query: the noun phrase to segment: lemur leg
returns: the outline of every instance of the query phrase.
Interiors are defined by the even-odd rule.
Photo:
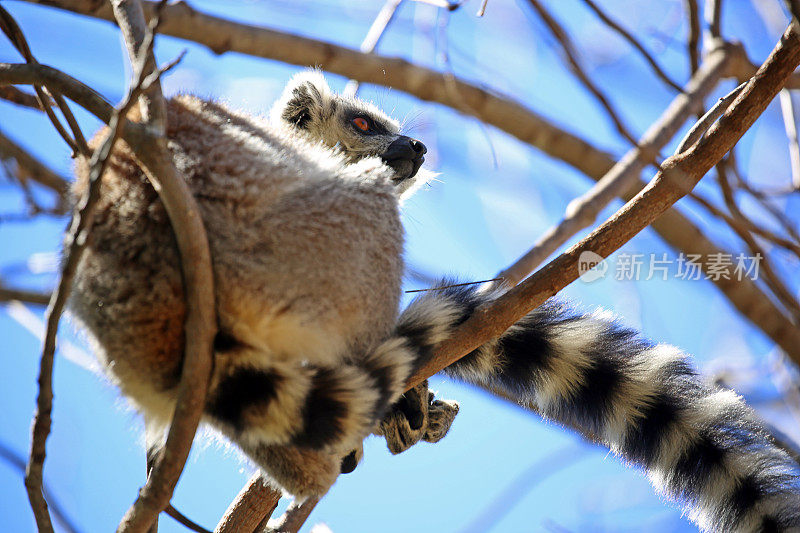
[[[310,497],[323,495],[327,492],[340,473],[342,461],[340,456],[325,452],[278,445],[259,445],[251,447],[246,445],[241,448],[250,458],[254,460],[269,477],[280,486],[292,494],[298,502]]]
[[[233,342],[218,342],[215,354],[215,366],[206,406],[206,420],[242,449],[260,467],[291,494],[307,496],[324,494],[340,472],[351,472],[360,460],[362,440],[374,430],[390,402],[396,398],[407,376],[408,360],[393,358],[387,349],[363,356],[356,361],[328,367],[278,360],[268,351]],[[398,350],[396,342],[389,347]]]
[[[394,455],[403,452],[421,440],[434,443],[442,439],[448,431],[458,411],[458,404],[453,401],[434,400],[434,395],[428,388],[427,380],[402,395],[382,421],[376,433],[385,437],[389,449]]]

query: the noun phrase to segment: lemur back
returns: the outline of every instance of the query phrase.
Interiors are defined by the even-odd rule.
[[[236,113],[219,104],[187,96],[175,98],[168,105],[170,151],[198,201],[211,246],[220,327],[205,421],[227,436],[276,482],[295,496],[323,495],[341,472],[353,469],[358,458],[351,453],[370,432],[383,433],[394,453],[421,439],[438,441],[456,412],[422,392],[401,397],[407,377],[430,357],[435,347],[494,294],[474,288],[446,288],[425,293],[397,317],[402,273],[402,230],[398,215],[398,197],[421,182],[424,144],[399,134],[397,123],[369,104],[332,94],[319,73],[306,73],[292,80],[267,121]],[[619,456],[644,468],[660,491],[683,502],[693,520],[708,531],[787,531],[800,529],[800,473],[796,464],[771,444],[754,415],[734,393],[706,386],[677,349],[647,342],[604,315],[577,313],[551,301],[516,324],[499,339],[480,348],[446,371],[458,379],[491,385],[538,406],[547,417],[601,437]],[[185,310],[177,250],[162,206],[126,146],[117,147],[105,180],[89,248],[80,265],[71,304],[74,315],[87,327],[110,376],[156,428],[164,425],[170,416],[180,375]],[[87,168],[80,164],[76,192],[85,189]],[[423,410],[420,420],[408,415],[407,404],[415,402]]]

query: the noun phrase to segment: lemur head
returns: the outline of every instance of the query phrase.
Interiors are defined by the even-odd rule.
[[[340,151],[349,159],[354,161],[371,156],[380,157],[396,174],[394,181],[400,194],[404,193],[423,180],[418,174],[427,150],[422,142],[399,133],[399,124],[371,103],[337,94],[330,89],[321,72],[313,69],[294,76],[271,111],[271,120],[291,126],[302,132],[312,140],[321,142]]]

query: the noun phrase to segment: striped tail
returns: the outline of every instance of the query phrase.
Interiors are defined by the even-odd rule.
[[[534,404],[544,416],[600,438],[623,460],[644,468],[655,487],[664,494],[683,503],[691,519],[705,531],[745,532],[800,531],[800,467],[785,453],[774,446],[752,410],[732,391],[706,385],[691,367],[686,356],[673,346],[651,343],[602,313],[581,314],[550,300],[508,329],[499,339],[482,346],[446,369],[447,374],[468,382],[499,388],[521,402]],[[419,346],[416,367],[424,362],[435,343],[471,315],[477,306],[491,298],[472,287],[453,287],[427,292],[412,303],[399,319],[398,334]]]
[[[390,406],[402,394],[416,355],[411,344],[403,337],[392,337],[370,353],[348,359],[335,366],[310,365],[291,361],[277,361],[262,351],[236,342],[228,342],[224,349],[217,346],[215,368],[205,410],[208,420],[231,439],[246,448],[271,445],[286,446],[331,453],[351,452],[372,431]]]

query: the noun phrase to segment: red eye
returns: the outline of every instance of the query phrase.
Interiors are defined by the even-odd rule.
[[[355,127],[364,132],[369,131],[370,127],[368,121],[365,119],[361,117],[357,117],[352,120],[352,122],[355,126]]]

